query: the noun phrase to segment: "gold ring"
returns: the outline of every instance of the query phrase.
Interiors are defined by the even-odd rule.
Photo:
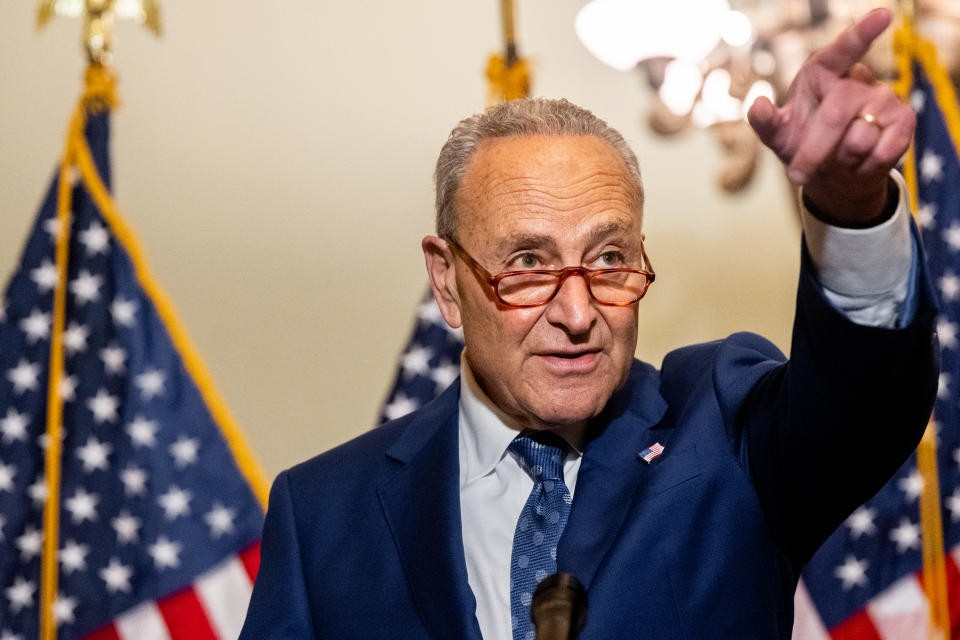
[[[861,113],[855,118],[861,120],[867,123],[873,125],[882,130],[882,127],[875,116],[870,113]]]

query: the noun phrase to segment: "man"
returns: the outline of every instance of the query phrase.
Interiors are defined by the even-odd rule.
[[[670,353],[659,370],[634,360],[639,302],[654,276],[641,239],[643,193],[636,159],[619,134],[589,113],[564,101],[511,102],[459,123],[441,152],[436,174],[438,233],[422,242],[437,303],[449,325],[463,328],[466,347],[459,380],[429,406],[281,474],[274,485],[264,534],[262,563],[242,638],[533,638],[528,605],[537,582],[557,570],[574,574],[588,589],[590,608],[582,638],[790,638],[793,594],[801,568],[829,533],[896,470],[920,438],[937,386],[933,306],[909,224],[902,181],[887,177],[912,137],[914,115],[857,62],[889,22],[889,12],[873,12],[805,63],[781,108],[761,99],[750,110],[751,125],[788,167],[789,177],[804,188],[806,242],[791,361],[758,336],[743,334]]]

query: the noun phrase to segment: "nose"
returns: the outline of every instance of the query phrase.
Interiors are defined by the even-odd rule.
[[[562,283],[559,290],[554,298],[547,306],[545,314],[547,321],[554,325],[562,328],[571,336],[588,334],[597,320],[598,312],[588,288],[587,282],[584,276],[577,274],[571,274]]]

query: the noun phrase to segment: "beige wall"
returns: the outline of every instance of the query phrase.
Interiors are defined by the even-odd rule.
[[[483,106],[485,57],[500,43],[496,0],[393,2],[185,2],[163,2],[166,36],[158,42],[135,24],[120,25],[116,60],[124,106],[114,117],[113,158],[116,197],[145,247],[149,258],[268,475],[364,431],[371,425],[411,326],[412,314],[425,283],[418,240],[432,229],[431,164],[455,121]],[[788,346],[799,233],[778,164],[766,155],[755,184],[739,197],[722,196],[713,186],[721,157],[708,132],[693,132],[671,142],[654,138],[642,127],[646,97],[637,75],[614,72],[591,57],[575,38],[571,23],[583,0],[525,0],[519,21],[524,52],[533,57],[536,95],[566,97],[595,111],[621,130],[638,152],[647,184],[647,245],[659,278],[642,304],[638,355],[656,363],[669,348],[742,330],[763,332],[783,348]],[[60,18],[41,34],[34,33],[34,2],[22,0],[0,4],[0,271],[9,275],[59,154],[67,119],[81,85],[80,22]]]

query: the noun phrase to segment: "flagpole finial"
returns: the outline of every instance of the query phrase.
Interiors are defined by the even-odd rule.
[[[108,65],[111,61],[113,45],[113,25],[116,17],[133,19],[142,24],[159,37],[161,32],[158,0],[39,0],[37,11],[37,29],[42,29],[55,16],[84,17],[83,45],[90,63],[98,65]]]

